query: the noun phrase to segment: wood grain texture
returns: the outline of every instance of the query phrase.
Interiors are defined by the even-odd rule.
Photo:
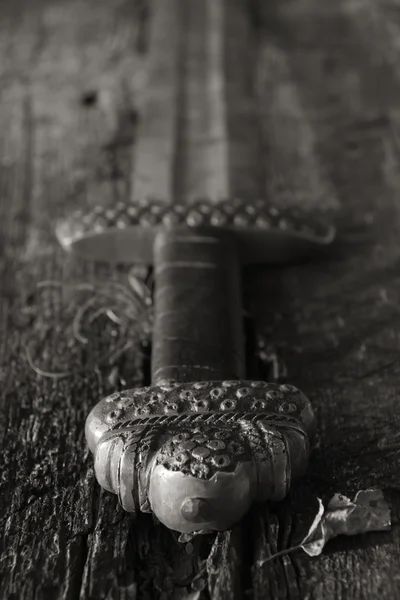
[[[7,599],[188,598],[189,591],[200,590],[200,598],[279,598],[389,600],[400,596],[399,547],[400,463],[398,386],[399,318],[399,112],[400,18],[396,1],[384,0],[321,2],[316,0],[249,2],[256,16],[256,85],[262,146],[260,176],[267,196],[283,204],[300,202],[324,211],[341,205],[340,240],[335,253],[315,262],[283,269],[256,269],[244,275],[247,306],[256,316],[258,329],[265,332],[280,361],[286,364],[289,380],[310,395],[318,415],[318,437],[308,477],[294,489],[290,499],[279,507],[256,507],[242,525],[229,532],[183,545],[146,515],[133,525],[117,506],[114,496],[99,491],[83,436],[84,418],[92,405],[113,388],[103,367],[79,369],[97,362],[104,348],[116,343],[111,331],[98,324],[85,351],[68,346],[71,312],[69,298],[52,291],[37,293],[36,283],[51,279],[66,283],[117,279],[124,282],[124,273],[112,273],[104,266],[71,260],[59,250],[52,233],[53,220],[64,210],[125,198],[131,193],[131,168],[137,106],[141,107],[147,25],[142,4],[133,0],[56,2],[20,0],[2,3],[0,26],[0,268],[1,530],[0,597]],[[265,563],[265,558],[293,542],[312,517],[316,494],[326,499],[336,490],[350,495],[358,489],[376,485],[384,489],[393,510],[393,532],[334,540],[316,560],[300,554]],[[75,376],[57,381],[37,377],[26,363],[24,347],[35,338],[35,357],[44,369],[76,368]],[[132,351],[126,386],[141,385],[144,364]]]

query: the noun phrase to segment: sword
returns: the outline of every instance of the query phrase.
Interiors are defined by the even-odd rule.
[[[335,230],[316,217],[265,205],[263,200],[249,201],[260,193],[260,179],[257,175],[258,141],[254,102],[240,71],[249,23],[242,0],[156,0],[153,5],[145,112],[141,122],[136,149],[131,202],[110,208],[98,207],[86,214],[79,212],[59,222],[56,235],[64,248],[84,258],[114,262],[153,264],[155,276],[155,314],[152,347],[152,386],[118,392],[98,402],[86,420],[86,439],[94,456],[96,478],[102,487],[117,494],[123,508],[132,513],[151,512],[169,528],[186,534],[228,529],[243,517],[254,501],[279,500],[286,496],[292,480],[306,472],[310,449],[310,440],[315,425],[311,402],[294,386],[246,380],[240,282],[241,266],[251,263],[282,263],[306,257],[332,242]],[[234,198],[239,191],[244,199]]]

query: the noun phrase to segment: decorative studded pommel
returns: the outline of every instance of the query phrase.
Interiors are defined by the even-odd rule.
[[[184,384],[172,383],[115,393],[98,403],[87,419],[86,434],[89,445],[95,456],[95,470],[98,481],[104,488],[117,494],[124,509],[130,512],[151,512],[169,528],[185,533],[227,529],[240,520],[254,501],[282,499],[287,494],[291,481],[306,471],[309,454],[309,440],[314,428],[314,418],[310,402],[293,386],[250,381],[212,381]]]
[[[91,259],[126,263],[137,262],[152,263],[154,238],[160,229],[187,227],[206,230],[210,228],[232,231],[237,242],[241,261],[245,263],[273,262],[278,263],[300,258],[310,253],[316,245],[325,245],[331,242],[334,236],[334,229],[315,216],[295,209],[278,209],[267,204],[262,200],[250,203],[235,199],[215,203],[203,200],[186,205],[171,205],[154,201],[146,201],[135,204],[117,203],[114,208],[96,207],[88,213],[78,211],[66,219],[59,222],[56,232],[59,241],[65,249],[76,251],[81,255]]]

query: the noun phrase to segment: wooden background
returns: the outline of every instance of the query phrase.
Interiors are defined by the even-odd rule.
[[[340,237],[334,252],[311,263],[276,269],[257,269],[245,273],[246,307],[255,315],[257,330],[266,336],[289,380],[309,394],[318,416],[318,438],[307,480],[296,486],[289,502],[271,511],[259,506],[234,530],[186,547],[146,516],[135,524],[119,509],[115,497],[98,490],[83,433],[84,418],[93,403],[115,387],[115,378],[98,357],[115,343],[115,333],[99,323],[84,349],[71,342],[71,324],[78,300],[68,284],[124,280],[127,274],[69,258],[59,249],[53,235],[54,220],[68,209],[124,199],[130,194],[132,154],[140,114],[147,46],[148,6],[139,0],[2,0],[0,7],[0,280],[1,513],[0,595],[1,599],[69,599],[198,598],[345,599],[391,600],[400,596],[399,513],[400,406],[399,402],[400,294],[400,3],[393,0],[313,0],[248,2],[254,18],[254,71],[265,151],[260,159],[265,175],[265,194],[279,203],[301,203],[336,214]],[[295,542],[298,530],[311,519],[317,494],[325,500],[335,492],[350,494],[373,485],[382,488],[392,507],[393,531],[331,541],[321,557],[312,559],[299,553],[262,565],[268,554]],[[121,366],[127,386],[140,385],[146,375],[146,361],[132,351]],[[38,376],[27,363],[26,347],[44,370],[73,371],[72,376],[57,380]]]

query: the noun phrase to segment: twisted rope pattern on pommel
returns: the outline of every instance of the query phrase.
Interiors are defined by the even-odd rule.
[[[181,226],[194,227],[215,227],[229,229],[277,230],[308,239],[314,239],[327,244],[333,238],[333,229],[322,218],[295,208],[279,209],[260,200],[250,203],[237,199],[229,199],[215,204],[203,199],[187,205],[167,204],[152,200],[144,201],[134,204],[119,202],[113,208],[97,206],[86,213],[80,210],[58,224],[57,236],[61,244],[66,247],[87,236],[99,234],[111,229],[123,229],[132,227],[149,228]]]

